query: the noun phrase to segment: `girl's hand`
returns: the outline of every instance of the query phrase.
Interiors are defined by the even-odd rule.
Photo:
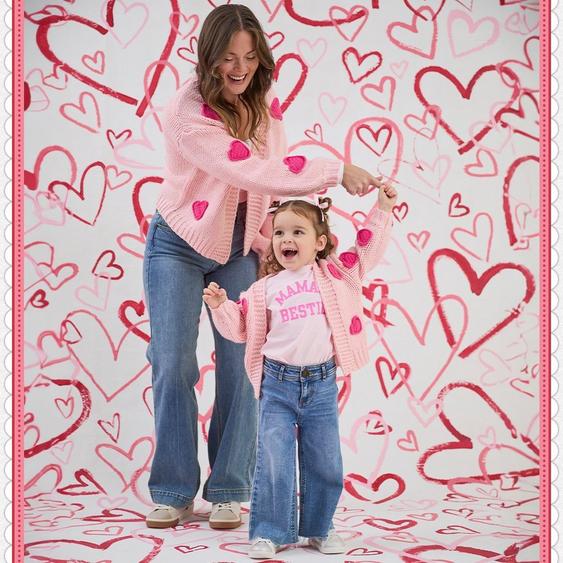
[[[396,202],[397,198],[397,191],[393,185],[387,184],[382,184],[379,189],[378,198],[378,205],[381,210],[386,211],[391,211]]]
[[[212,281],[203,291],[203,300],[211,309],[215,309],[227,300],[227,296],[226,291],[222,288],[220,288],[218,284]]]
[[[343,173],[342,184],[351,195],[363,195],[367,193],[371,187],[380,187],[382,184],[381,177],[375,177],[365,170],[352,164],[345,164]]]

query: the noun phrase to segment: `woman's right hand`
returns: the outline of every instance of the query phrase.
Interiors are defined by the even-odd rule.
[[[378,188],[383,185],[382,178],[381,176],[375,177],[365,170],[352,164],[345,164],[343,173],[342,184],[347,191],[352,195],[365,195],[373,186]]]
[[[215,309],[227,300],[227,296],[226,291],[222,288],[215,282],[211,282],[208,287],[203,289],[203,300],[211,309]]]

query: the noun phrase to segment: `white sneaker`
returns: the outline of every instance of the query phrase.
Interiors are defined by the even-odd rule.
[[[146,516],[146,525],[150,528],[166,528],[175,526],[190,516],[193,512],[193,502],[182,508],[178,508],[162,504],[156,504],[154,509]]]
[[[248,557],[255,559],[269,559],[274,558],[277,552],[278,546],[268,539],[264,538],[256,538],[253,542],[248,552]]]
[[[330,529],[327,538],[323,540],[320,538],[309,538],[309,544],[324,554],[337,554],[344,553],[346,550],[345,544],[342,538],[338,535],[334,529]]]
[[[239,527],[242,523],[241,516],[241,510],[240,503],[235,501],[231,501],[227,502],[212,503],[212,510],[209,519],[210,527],[214,529],[230,529]]]

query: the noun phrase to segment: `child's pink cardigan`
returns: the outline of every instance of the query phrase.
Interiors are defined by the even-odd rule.
[[[298,155],[288,155],[279,101],[270,90],[266,98],[270,111],[270,125],[267,131],[265,145],[259,152],[253,146],[231,137],[216,113],[202,101],[195,76],[181,88],[168,106],[164,116],[163,127],[166,149],[166,169],[157,208],[170,227],[199,253],[222,264],[226,263],[230,255],[233,229],[241,189],[247,191],[247,214],[243,254],[247,255],[251,248],[262,254],[270,242],[259,231],[265,220],[272,196],[305,195],[335,186],[341,181],[341,163],[337,160],[319,158],[311,159]]]
[[[337,365],[346,373],[359,369],[369,361],[365,328],[368,321],[363,315],[362,296],[362,281],[367,273],[374,267],[383,254],[389,239],[392,223],[391,213],[376,208],[368,225],[358,231],[355,246],[338,256],[332,254],[314,264],[314,274],[326,312],[327,319],[331,329]],[[267,326],[265,284],[266,276],[253,284],[236,303],[228,299],[216,309],[210,309],[216,327],[225,338],[238,342],[246,342],[245,366],[256,397],[259,398],[262,375],[263,356],[261,350],[266,338]]]

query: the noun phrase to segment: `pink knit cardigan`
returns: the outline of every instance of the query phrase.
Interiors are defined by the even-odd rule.
[[[388,242],[392,225],[391,213],[376,209],[365,226],[358,231],[354,247],[338,255],[334,254],[315,263],[313,269],[331,331],[337,364],[346,373],[359,369],[369,361],[362,309],[362,281],[367,273],[374,267],[383,254]],[[252,284],[247,291],[242,293],[238,302],[227,300],[215,309],[211,309],[212,317],[218,331],[226,338],[236,342],[246,342],[245,363],[247,374],[254,389],[255,397],[259,399],[262,376],[263,357],[261,350],[267,335],[267,320],[265,283],[269,275]]]
[[[306,195],[337,185],[341,180],[341,163],[337,160],[319,158],[309,159],[301,155],[288,155],[280,103],[271,90],[265,98],[270,108],[269,125],[263,125],[260,134],[265,135],[265,146],[259,150],[253,145],[234,138],[229,135],[218,115],[202,101],[195,76],[181,88],[168,106],[163,121],[166,155],[166,166],[163,184],[156,207],[170,227],[199,253],[222,264],[226,263],[230,254],[234,222],[241,189],[247,191],[247,213],[243,253],[247,255],[251,248],[262,253],[270,242],[259,232],[265,220],[272,196]]]

